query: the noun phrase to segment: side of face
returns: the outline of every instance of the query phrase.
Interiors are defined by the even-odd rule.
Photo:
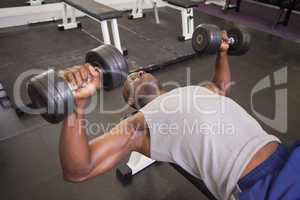
[[[161,85],[158,79],[157,79],[152,75],[143,71],[138,71],[140,72],[135,72],[130,74],[124,84],[123,89],[123,95],[124,99],[130,106],[135,108],[138,109],[144,106],[148,103],[150,99],[152,99],[160,94],[161,89]]]

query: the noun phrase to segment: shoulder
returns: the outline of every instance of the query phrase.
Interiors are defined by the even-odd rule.
[[[143,113],[138,111],[135,111],[125,116],[121,121],[115,128],[126,128],[126,130],[130,132],[134,132],[138,130],[140,130],[147,129],[148,127]]]
[[[150,135],[148,126],[145,120],[144,114],[141,112],[135,112],[128,115],[127,118],[123,119],[118,126],[119,131],[121,128],[122,130],[121,132],[125,133],[130,136],[130,141],[132,148],[135,151],[139,152],[149,157],[150,157]]]

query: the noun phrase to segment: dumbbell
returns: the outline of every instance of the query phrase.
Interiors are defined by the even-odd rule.
[[[201,54],[205,53],[209,54],[213,54],[217,53],[221,45],[222,40],[221,31],[219,27],[215,25],[209,24],[200,24],[195,30],[192,37],[192,44],[193,48],[197,54]],[[245,54],[250,49],[251,37],[250,33],[246,29],[240,28],[235,27],[225,31],[229,39],[229,43],[230,47],[229,46],[228,54],[238,56]]]
[[[75,111],[75,103],[73,94],[75,90],[64,78],[59,72],[51,69],[43,73],[33,77],[27,82],[27,89],[28,95],[32,102],[33,108],[42,108],[46,110],[41,114],[43,118],[50,123],[58,123],[65,119],[67,116]],[[123,56],[114,46],[108,45],[103,45],[90,51],[86,55],[86,62],[101,71],[103,89],[107,90],[111,90],[120,86],[125,82],[129,69],[126,59]]]

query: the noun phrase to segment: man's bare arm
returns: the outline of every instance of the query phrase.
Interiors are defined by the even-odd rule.
[[[60,141],[60,158],[64,176],[66,180],[76,182],[83,181],[102,174],[108,171],[114,167],[132,151],[140,151],[138,144],[141,140],[138,136],[143,136],[143,134],[137,134],[144,131],[143,127],[138,127],[137,124],[143,124],[143,115],[140,113],[128,118],[124,120],[109,132],[101,136],[96,138],[89,142],[88,140],[86,128],[86,122],[84,112],[85,107],[89,101],[90,97],[96,93],[97,88],[101,87],[100,75],[95,69],[88,65],[83,65],[70,68],[64,72],[65,79],[71,84],[73,88],[77,88],[73,94],[76,104],[76,111],[66,118],[63,125]]]
[[[223,93],[221,94],[226,95],[230,87],[231,81],[231,73],[229,65],[228,57],[227,52],[223,52],[223,51],[218,53],[216,61],[215,72],[212,81],[218,88]]]
[[[83,122],[85,121],[84,115],[75,113],[68,117],[68,118],[64,123],[60,141],[60,156],[63,172],[65,179],[69,181],[78,182],[86,180],[96,176],[101,175],[113,168],[115,166],[132,151],[131,135],[132,137],[131,131],[125,132],[120,128],[115,128],[101,136],[94,139],[89,142],[87,137],[86,126]]]
[[[109,171],[125,158],[133,151],[137,151],[144,153],[140,148],[140,143],[143,139],[143,133],[138,133],[135,127],[137,127],[132,122],[137,116],[123,121],[109,132],[88,142],[86,127],[82,122],[84,121],[84,115],[78,114],[72,114],[64,123],[60,141],[60,158],[64,176],[66,180],[74,182],[80,182],[105,173]]]
[[[208,85],[207,87],[215,92],[216,92],[222,95],[226,95],[231,85],[231,73],[230,69],[228,56],[227,52],[229,47],[227,34],[224,31],[222,34],[222,41],[219,52],[218,52],[216,61],[215,70],[212,80],[212,84]]]

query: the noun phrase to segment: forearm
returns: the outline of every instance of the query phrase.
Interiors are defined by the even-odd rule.
[[[215,68],[215,72],[212,80],[217,87],[221,90],[226,94],[226,93],[230,87],[231,83],[231,74],[228,57],[227,52],[223,51],[225,52],[219,52],[217,56],[216,64]]]
[[[85,117],[83,114],[73,113],[64,121],[62,132],[60,140],[60,158],[64,176],[80,177],[88,173],[91,169],[91,158],[89,145],[84,124],[83,123]]]
[[[96,176],[101,175],[110,170],[114,167],[131,152],[132,146],[131,134],[134,132],[129,129],[124,129],[123,126],[118,126],[107,133],[105,133],[101,136],[97,137],[90,141],[88,139],[86,131],[87,127],[87,121],[84,115],[84,109],[90,98],[97,90],[101,85],[99,72],[96,72],[93,67],[84,65],[85,66],[71,68],[65,75],[67,81],[78,88],[78,90],[74,91],[74,97],[76,104],[76,111],[66,118],[63,125],[60,141],[60,159],[64,177],[66,181],[77,182],[84,181]],[[93,78],[87,81],[89,77]],[[129,134],[124,134],[129,132]]]

